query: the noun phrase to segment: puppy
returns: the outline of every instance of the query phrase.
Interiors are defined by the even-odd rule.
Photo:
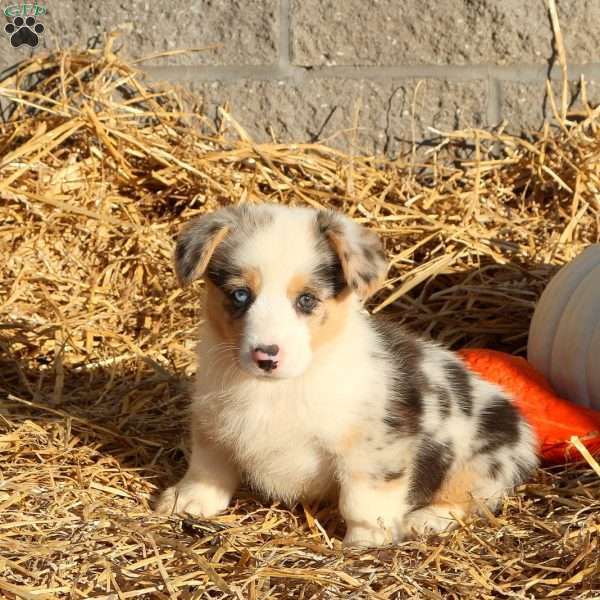
[[[375,545],[398,541],[416,533],[442,531],[485,504],[494,511],[504,493],[524,480],[537,464],[534,436],[504,392],[468,371],[453,353],[362,311],[362,303],[381,285],[387,268],[379,237],[348,218],[334,212],[266,205],[226,208],[191,222],[180,234],[176,248],[176,270],[183,285],[204,274],[206,293],[198,354],[199,363],[192,404],[192,454],[184,479],[164,492],[156,508],[162,513],[187,513],[207,518],[226,509],[242,478],[265,496],[289,502],[335,497],[347,526],[345,543]]]

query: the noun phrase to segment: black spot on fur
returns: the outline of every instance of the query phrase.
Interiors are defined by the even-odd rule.
[[[355,278],[354,277],[351,281],[351,287],[355,290],[359,289],[358,288],[358,280]]]
[[[181,239],[177,244],[175,254],[175,259],[178,266],[178,270],[182,281],[187,281],[192,279],[196,267],[200,261],[202,253],[202,246],[190,247],[191,240],[185,239]]]
[[[422,410],[421,397],[418,387],[413,383],[408,383],[402,387],[397,387],[392,390],[392,395],[389,401],[388,408],[388,413],[384,418],[384,422],[394,433],[406,435],[413,435],[419,432],[420,428],[420,418]]]
[[[453,362],[447,362],[444,367],[445,372],[452,392],[463,413],[469,416],[472,414],[473,407],[472,388],[469,374],[461,364]]]
[[[375,277],[376,276],[371,273],[367,272],[358,272],[358,277],[363,280],[366,284],[370,284],[375,278]]]
[[[503,446],[511,446],[517,443],[519,439],[519,425],[520,419],[518,411],[510,401],[505,396],[495,396],[489,405],[482,409],[479,419],[477,433],[483,444],[480,448],[478,453],[488,453],[494,451]]]
[[[374,256],[372,250],[365,246],[364,248],[363,246],[363,255],[366,260],[370,262],[371,261],[373,260]]]
[[[408,495],[408,500],[416,509],[430,504],[436,491],[440,488],[454,460],[454,453],[452,447],[446,443],[442,444],[433,440],[424,440],[418,450],[414,469],[411,475],[411,480]]]
[[[228,281],[235,278],[238,279],[242,277],[242,273],[240,269],[235,266],[224,261],[213,260],[209,264],[206,274],[206,278],[217,287],[221,289],[226,285]]]
[[[491,462],[488,469],[488,476],[493,479],[496,479],[500,473],[502,469],[502,465],[499,461],[494,459]]]
[[[393,378],[389,383],[389,393],[387,407],[387,413],[384,419],[385,424],[395,433],[406,435],[415,435],[420,429],[420,421],[423,408],[422,403],[422,398],[428,384],[420,367],[422,352],[419,342],[404,332],[400,326],[380,320],[374,320],[373,322],[380,336],[384,351],[377,358],[388,360],[394,368]]]
[[[398,470],[384,473],[384,480],[387,482],[393,481],[399,479],[403,477],[405,473],[405,469],[400,469]]]
[[[207,232],[209,236],[213,236],[214,235],[224,226],[223,222],[218,221],[216,222],[208,225],[207,228]]]
[[[316,218],[317,227],[320,234],[325,234],[330,232],[340,236],[343,232],[343,225],[340,216],[333,211],[326,210],[322,210],[317,213]]]
[[[440,415],[441,419],[446,419],[450,416],[451,412],[451,400],[449,391],[443,387],[440,386],[435,389],[435,393],[437,396]]]
[[[314,283],[317,287],[326,289],[332,297],[337,297],[346,287],[346,283],[341,265],[337,256],[333,251],[327,248],[324,255],[323,260],[313,272],[313,277]]]

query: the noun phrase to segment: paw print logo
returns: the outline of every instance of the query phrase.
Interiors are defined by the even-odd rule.
[[[39,35],[43,34],[44,30],[44,25],[36,21],[32,15],[24,19],[20,16],[16,16],[11,23],[7,23],[4,28],[6,33],[10,36],[10,42],[12,46],[16,48],[24,44],[35,47],[39,44]]]

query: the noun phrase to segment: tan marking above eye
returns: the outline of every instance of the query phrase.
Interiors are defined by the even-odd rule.
[[[242,270],[241,275],[230,277],[225,283],[224,288],[229,291],[232,291],[239,288],[247,288],[251,290],[255,296],[257,296],[262,285],[262,278],[258,269],[250,268]]]
[[[246,282],[250,290],[251,289],[255,296],[259,293],[262,283],[262,278],[260,273],[258,269],[250,268],[242,271],[242,277]]]
[[[309,277],[303,274],[295,274],[290,280],[287,286],[286,293],[289,299],[294,302],[300,294],[306,291],[309,283]]]

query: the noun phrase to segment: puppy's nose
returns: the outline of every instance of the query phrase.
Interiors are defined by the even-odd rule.
[[[268,373],[277,368],[278,363],[279,349],[277,345],[274,344],[270,345],[261,345],[254,348],[252,352],[252,358],[259,367],[261,369]]]

